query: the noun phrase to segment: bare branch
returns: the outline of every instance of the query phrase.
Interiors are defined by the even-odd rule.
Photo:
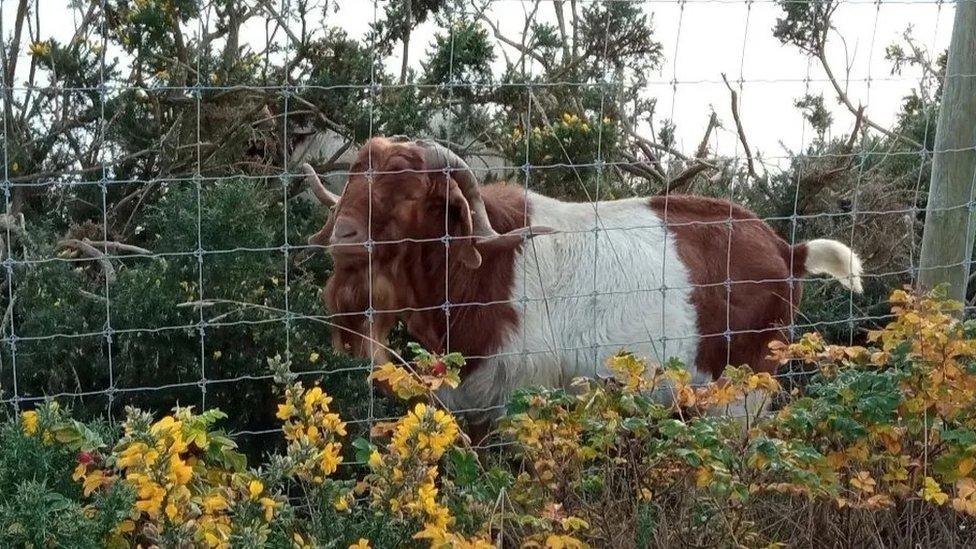
[[[716,113],[712,110],[705,133],[697,150],[695,157],[699,159],[705,158],[708,150],[708,143],[713,129],[720,125]]]
[[[96,247],[110,251],[116,254],[148,255],[152,255],[151,251],[137,246],[114,241],[91,241],[85,238],[84,242]]]
[[[180,19],[178,7],[169,4],[168,16],[169,16],[172,35],[173,36],[177,59],[181,65],[189,65],[189,56],[181,28],[180,27]]]
[[[864,120],[864,113],[865,107],[861,104],[855,114],[855,124],[847,141],[844,148],[846,154],[853,160],[852,152],[857,138],[860,132],[862,124]]]
[[[756,173],[754,161],[741,120],[739,110],[738,97],[737,93],[728,82],[726,75],[722,72],[722,77],[731,95],[731,109],[734,121],[736,125],[738,136],[744,150],[746,156],[748,173],[754,179],[758,181],[763,179]]]
[[[11,177],[7,180],[11,182],[22,182],[31,181],[48,177],[78,175],[95,172],[111,166],[118,165],[147,155],[154,151],[154,149],[144,149],[144,150],[118,158],[114,162],[77,169],[51,169],[15,177]],[[17,187],[20,188],[28,188],[26,187]]]
[[[23,214],[21,213],[15,215],[3,213],[0,216],[0,230],[6,233],[9,233],[20,238],[25,238],[27,235],[25,228],[25,222]]]
[[[688,166],[680,173],[669,181],[665,188],[660,194],[668,194],[678,190],[686,186],[692,182],[696,176],[707,170],[711,170],[718,171],[717,167],[703,160],[708,152],[708,142],[713,130],[720,125],[716,113],[712,111],[703,137],[696,152],[695,158],[695,162]]]
[[[705,171],[711,169],[708,165],[697,160],[694,164],[688,167],[668,182],[667,187],[659,194],[668,194],[676,191],[689,184],[696,176]]]
[[[403,35],[402,54],[401,69],[399,82],[402,86],[406,82],[409,64],[409,48],[412,29],[412,0],[405,0],[405,16],[403,24]]]
[[[666,146],[651,140],[639,134],[629,123],[624,117],[620,117],[621,126],[640,148],[649,156],[655,156],[647,150],[649,148],[667,153],[678,159],[682,160],[686,162],[693,160],[680,151],[672,147]]]
[[[24,21],[27,14],[27,0],[20,0],[17,10],[15,18],[13,35],[7,57],[5,60],[5,82],[8,87],[13,87],[15,78]]]
[[[797,201],[797,212],[803,213],[807,211],[818,191],[828,188],[836,182],[840,176],[853,168],[855,156],[853,150],[862,125],[864,107],[860,106],[857,111],[855,125],[847,141],[841,150],[840,154],[842,161],[840,165],[827,170],[813,172],[802,177],[798,182],[798,187],[802,194]]]
[[[570,40],[567,33],[564,14],[564,0],[553,0],[553,5],[555,12],[559,29],[563,51],[564,62],[568,61],[571,57]]]
[[[855,107],[835,76],[826,58],[825,49],[823,46],[815,53],[821,65],[837,95],[839,101],[853,114],[857,115],[865,107]],[[872,128],[893,139],[898,140],[919,149],[923,148],[922,144],[910,138],[894,132],[876,123],[868,118],[862,112],[863,122]]]
[[[623,170],[634,175],[660,183],[664,183],[666,179],[665,175],[657,169],[652,162],[642,161],[636,157],[629,153],[623,151],[622,156],[630,163],[620,166]]]
[[[296,101],[315,112],[320,121],[329,129],[341,135],[346,136],[349,131],[341,125],[328,117],[318,106],[298,95],[294,95],[290,97]]]
[[[327,160],[323,166],[323,170],[328,171],[339,159],[343,154],[356,144],[354,140],[349,140],[342,146]]]
[[[89,243],[78,239],[65,239],[57,243],[55,248],[56,250],[71,249],[79,253],[99,262],[108,283],[113,283],[116,279],[116,271],[105,254],[97,249]]]
[[[547,71],[549,68],[549,63],[543,56],[524,45],[514,41],[504,36],[497,25],[491,21],[489,17],[483,14],[479,14],[479,18],[485,22],[492,30],[495,38],[507,45],[521,52],[523,56],[531,57],[540,63]]]
[[[522,48],[527,48],[527,41],[530,36],[529,29],[530,31],[531,23],[534,21],[542,0],[536,0],[534,4],[531,12],[526,15],[525,22],[523,26],[521,44]],[[525,51],[522,51],[516,65],[521,66],[522,71],[526,72],[524,63],[526,56]]]
[[[12,296],[5,311],[3,316],[2,323],[0,323],[0,333],[6,338],[6,329],[12,317],[13,312],[16,301],[16,295]]]
[[[580,27],[578,16],[576,0],[570,0],[570,7],[573,21],[572,26],[573,35],[572,38],[572,56],[577,58],[578,50],[577,32]]]
[[[278,23],[280,27],[296,45],[300,45],[304,44],[303,40],[296,35],[286,20],[273,5],[273,3],[267,0],[260,2],[260,6],[265,9],[270,16]]]

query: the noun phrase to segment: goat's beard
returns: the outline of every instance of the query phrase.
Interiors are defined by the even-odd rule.
[[[355,269],[346,269],[338,268],[327,282],[323,296],[327,309],[332,313],[332,345],[335,350],[345,352],[353,356],[372,359],[373,364],[382,364],[389,361],[389,353],[387,349],[389,334],[396,320],[395,305],[393,301],[393,285],[384,277],[374,277],[371,285],[365,270]],[[372,322],[365,312],[370,310],[374,311]]]

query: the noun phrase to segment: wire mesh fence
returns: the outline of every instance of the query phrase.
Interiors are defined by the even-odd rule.
[[[523,369],[537,360],[573,361],[599,374],[603,358],[622,349],[642,350],[664,363],[668,346],[684,348],[708,337],[819,331],[840,342],[855,343],[888,318],[884,299],[890,288],[915,281],[931,157],[940,96],[946,76],[943,63],[953,8],[944,2],[776,1],[445,1],[441,2],[155,1],[78,3],[2,0],[4,189],[2,402],[13,408],[55,397],[91,414],[117,415],[126,404],[167,409],[175,403],[227,410],[238,433],[259,448],[274,437],[272,377],[264,362],[276,353],[289,358],[302,376],[319,377],[364,431],[396,409],[370,387],[368,364],[331,347],[330,328],[365,318],[364,334],[372,334],[378,317],[442,314],[444,352],[455,351],[451,331],[496,331],[497,326],[459,325],[453,320],[483,308],[544,311],[585,300],[591,314],[545,330],[565,330],[537,346],[525,331],[543,329],[521,322],[487,353],[465,352],[469,362]],[[371,193],[378,178],[456,176],[456,169],[386,171],[371,160],[357,165],[356,152],[376,134],[432,139],[467,159],[479,181],[509,181],[527,205],[531,193],[591,206],[586,224],[558,226],[560,239],[593,238],[575,264],[545,265],[532,256],[549,236],[526,241],[517,255],[518,288],[497,299],[451,302],[452,287],[463,274],[436,271],[439,302],[388,306],[375,299],[373,252],[442,244],[445,266],[456,249],[447,208],[437,236],[366,237],[361,283],[366,305],[357,311],[329,311],[317,294],[334,271],[331,243],[307,244],[331,214],[312,200],[301,164],[309,162],[337,194],[348,179],[363,178]],[[664,297],[703,289],[703,284],[610,286],[612,272],[641,270],[615,233],[664,234],[676,228],[666,222],[621,221],[609,200],[686,195],[718,196],[754,211],[791,245],[821,236],[845,242],[865,260],[863,297],[817,276],[733,280],[728,265],[740,250],[727,249],[725,279],[710,285],[726,291],[724,330],[714,333],[677,327],[683,313]],[[737,285],[802,283],[804,301],[776,326],[733,330],[731,298]],[[661,307],[619,321],[632,329],[602,338],[601,313],[646,302]],[[387,343],[396,348],[418,337],[409,324],[394,326],[391,340],[367,338],[368,356]],[[570,291],[541,282],[553,269],[590,276]],[[682,260],[662,244],[655,273]],[[718,224],[732,231],[743,221],[730,208]],[[367,231],[383,226],[368,199]],[[802,380],[802,368],[779,371],[783,381]],[[393,293],[411,290],[394,279]]]

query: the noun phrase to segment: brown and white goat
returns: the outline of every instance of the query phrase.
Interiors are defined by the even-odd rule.
[[[754,214],[725,200],[683,195],[570,204],[503,183],[479,186],[471,170],[457,155],[436,144],[373,138],[360,150],[341,197],[328,192],[310,167],[304,167],[317,197],[334,208],[325,226],[309,243],[330,247],[337,268],[326,286],[325,303],[344,327],[334,331],[334,343],[358,355],[383,360],[382,348],[352,334],[364,334],[383,345],[396,319],[404,320],[410,337],[434,352],[458,351],[469,359],[458,388],[442,390],[437,396],[452,410],[464,411],[475,424],[495,417],[514,390],[526,386],[566,387],[578,376],[606,375],[605,359],[624,348],[660,364],[673,357],[687,364],[697,384],[718,379],[727,365],[749,364],[755,371],[774,372],[776,365],[766,358],[768,343],[787,339],[781,328],[790,324],[801,294],[800,277],[824,272],[854,291],[861,291],[859,258],[846,246],[833,240],[815,240],[791,246]],[[372,323],[362,312],[372,311]]]

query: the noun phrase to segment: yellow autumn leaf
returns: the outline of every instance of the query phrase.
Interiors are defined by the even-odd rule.
[[[969,475],[973,470],[976,465],[976,459],[969,457],[961,459],[957,465],[956,471],[960,476],[965,477]]]
[[[696,485],[701,488],[706,487],[711,481],[713,477],[713,472],[711,468],[706,466],[698,468],[696,474]]]
[[[370,377],[375,381],[388,384],[389,386],[399,398],[406,400],[426,394],[429,389],[413,373],[391,363],[387,363],[374,370]]]
[[[866,500],[866,505],[870,508],[874,509],[878,509],[890,507],[894,505],[894,503],[891,498],[891,497],[885,494],[875,494]]]
[[[945,504],[948,500],[948,495],[944,493],[936,480],[930,476],[926,476],[924,482],[923,488],[919,491],[919,495],[926,501],[941,505]]]
[[[876,485],[876,482],[868,471],[860,471],[853,477],[849,481],[854,488],[865,493],[873,493]]]

